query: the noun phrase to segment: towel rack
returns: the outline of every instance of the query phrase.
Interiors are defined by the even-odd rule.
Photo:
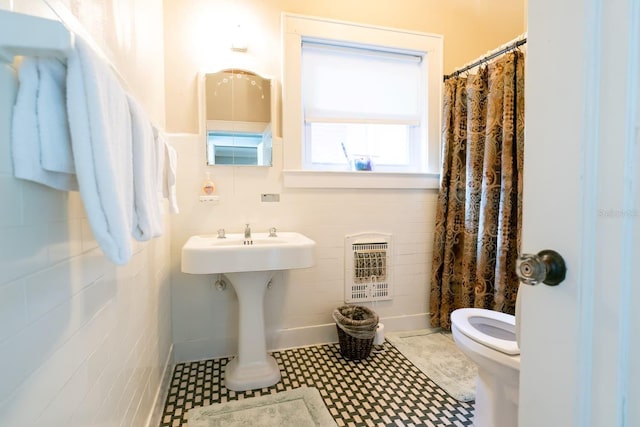
[[[12,64],[15,56],[45,56],[66,59],[73,48],[73,34],[69,28],[81,34],[96,52],[112,69],[125,91],[131,94],[129,86],[124,78],[114,64],[83,28],[81,23],[74,18],[69,12],[63,13],[50,5],[53,12],[62,20],[60,21],[4,10],[0,10],[0,63]],[[150,120],[155,131],[161,131],[162,127],[158,126],[154,121]]]
[[[50,56],[62,58],[66,58],[72,47],[72,36],[61,22],[9,11],[0,10],[0,61],[11,64],[16,56],[20,55],[29,56]]]

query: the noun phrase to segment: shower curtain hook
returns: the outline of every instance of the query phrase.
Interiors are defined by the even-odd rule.
[[[522,45],[521,41],[523,40],[519,40],[514,43],[514,49],[512,50],[517,50],[518,52],[522,51],[520,49],[521,43]]]

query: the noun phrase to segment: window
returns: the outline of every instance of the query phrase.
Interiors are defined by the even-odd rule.
[[[420,172],[424,138],[422,130],[425,120],[422,119],[424,108],[419,94],[425,92],[421,57],[413,54],[376,50],[369,48],[325,43],[302,38],[302,101],[304,128],[303,142],[304,149],[303,169],[338,170],[353,169],[355,159],[367,159],[373,162],[376,170],[388,170],[410,172]]]
[[[442,37],[438,36],[285,14],[283,18],[284,66],[283,134],[284,140],[285,186],[335,186],[327,184],[332,178],[338,187],[421,187],[434,185],[433,173],[439,169],[439,147],[442,64]],[[365,174],[351,171],[369,170],[369,164],[373,172]],[[386,185],[379,185],[382,175]],[[388,173],[394,174],[392,181]]]

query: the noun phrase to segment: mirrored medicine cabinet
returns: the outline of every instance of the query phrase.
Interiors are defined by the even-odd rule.
[[[271,125],[272,109],[272,84],[271,80],[249,71],[237,69],[227,69],[217,72],[204,74],[203,78],[204,102],[205,106],[207,165],[238,165],[271,166],[272,160],[272,129]]]

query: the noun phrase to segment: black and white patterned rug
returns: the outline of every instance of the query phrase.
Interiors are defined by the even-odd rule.
[[[224,367],[230,358],[215,359],[176,364],[171,382],[160,427],[187,427],[187,412],[192,408],[280,392],[297,388],[304,385],[318,389],[329,411],[339,426],[472,426],[473,402],[463,403],[454,399],[432,381],[389,343],[374,350],[368,360],[350,361],[340,355],[338,343],[285,350],[272,353],[281,370],[282,380],[273,386],[256,390],[238,392],[227,390],[224,384]]]

